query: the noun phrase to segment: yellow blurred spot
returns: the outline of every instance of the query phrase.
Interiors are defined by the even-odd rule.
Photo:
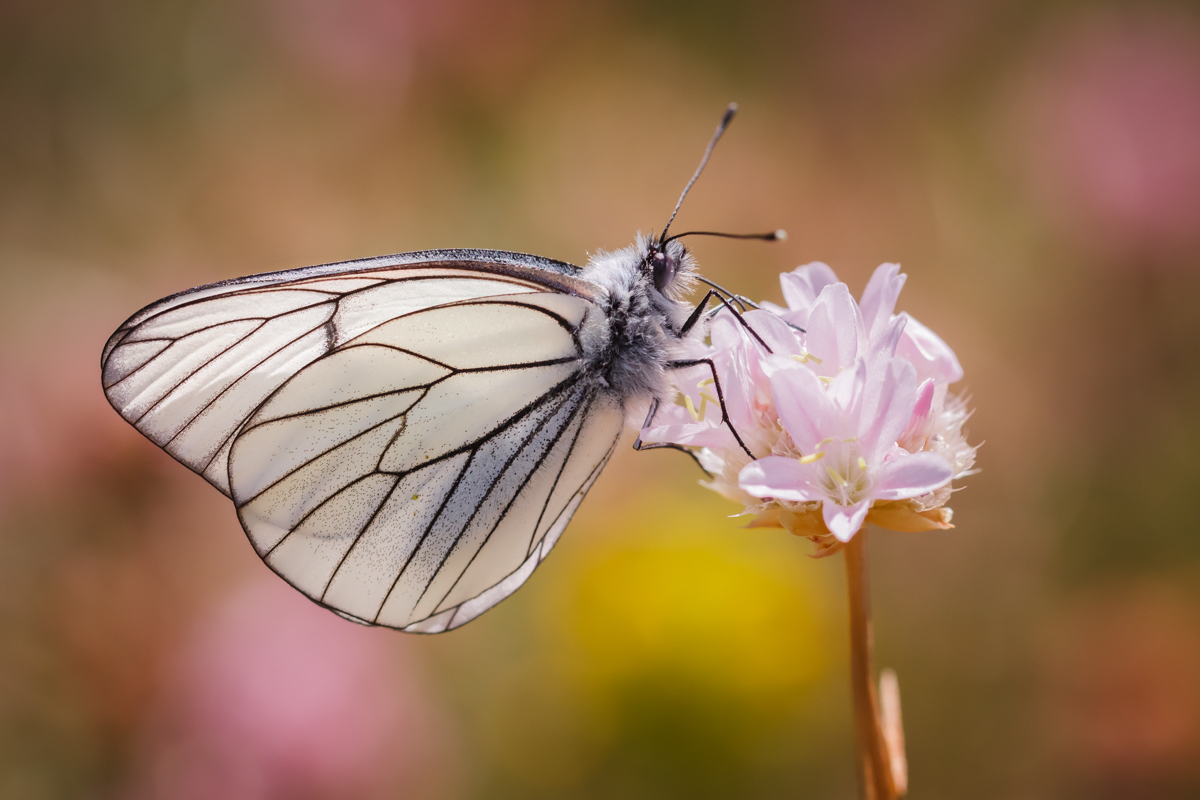
[[[825,672],[827,658],[819,644],[821,621],[816,610],[822,606],[814,588],[797,573],[805,563],[747,550],[748,541],[735,535],[670,537],[670,542],[650,531],[590,562],[573,578],[574,596],[566,619],[578,649],[570,669],[596,699],[622,694],[626,687],[664,682],[762,708],[788,701]]]

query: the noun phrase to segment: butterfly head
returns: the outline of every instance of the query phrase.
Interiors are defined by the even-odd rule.
[[[653,284],[655,291],[675,301],[691,292],[695,270],[695,261],[682,242],[672,239],[664,240],[652,235],[639,243],[642,251],[640,262],[641,269]]]
[[[665,294],[674,282],[686,253],[682,245],[672,242],[665,243],[652,237],[647,244],[647,252],[642,266],[651,276],[655,287],[659,292]]]

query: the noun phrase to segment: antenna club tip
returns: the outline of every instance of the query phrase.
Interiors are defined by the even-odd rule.
[[[778,229],[774,231],[774,241],[786,241],[788,237],[786,230],[782,229]]]

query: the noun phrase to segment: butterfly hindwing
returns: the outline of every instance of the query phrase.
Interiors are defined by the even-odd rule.
[[[265,563],[308,596],[352,618],[371,623],[431,632],[459,625],[512,592],[546,554],[611,450],[621,426],[620,407],[583,378],[577,332],[594,305],[559,293],[487,298],[434,307],[386,322],[338,347],[291,378],[253,415],[235,439],[229,464],[232,494],[244,527]],[[507,580],[507,591],[482,596]]]

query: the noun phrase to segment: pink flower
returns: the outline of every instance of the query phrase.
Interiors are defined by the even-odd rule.
[[[767,303],[738,317],[724,309],[714,316],[706,342],[688,341],[680,357],[712,360],[717,378],[706,365],[677,372],[678,403],[660,406],[652,425],[641,430],[642,441],[670,443],[690,449],[711,476],[706,486],[745,506],[745,513],[756,515],[754,525],[781,525],[828,548],[852,537],[867,519],[899,531],[949,527],[951,480],[970,474],[975,452],[961,430],[969,415],[963,402],[948,394],[948,385],[963,377],[955,353],[932,331],[894,308],[906,278],[893,263],[878,267],[858,303],[827,265],[815,262],[780,276],[787,309]],[[722,396],[729,424],[721,417]]]
[[[817,374],[801,366],[781,369],[771,376],[771,386],[781,420],[798,453],[794,456],[771,455],[748,464],[739,475],[739,484],[752,496],[799,503],[821,502],[824,524],[839,541],[846,542],[860,529],[874,500],[906,500],[934,491],[952,480],[954,471],[944,457],[932,452],[909,453],[895,444],[912,417],[917,398],[915,369],[902,359],[881,357],[869,361],[861,360],[825,385]]]

